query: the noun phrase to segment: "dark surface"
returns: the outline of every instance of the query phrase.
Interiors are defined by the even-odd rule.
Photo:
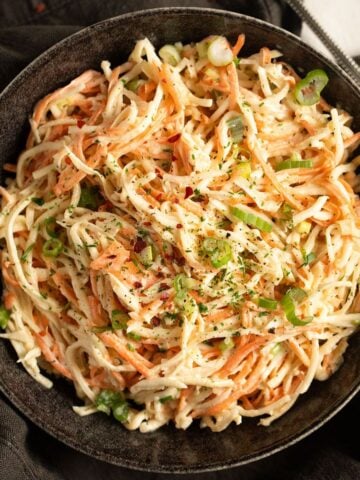
[[[32,380],[15,361],[14,352],[3,341],[0,345],[0,385],[16,405],[39,425],[67,443],[106,460],[123,465],[154,470],[183,470],[194,468],[210,468],[234,464],[241,460],[246,461],[251,453],[255,455],[268,452],[270,443],[279,448],[294,437],[295,432],[305,433],[335,411],[347,395],[354,391],[359,381],[359,368],[353,360],[359,357],[359,336],[354,338],[346,356],[347,362],[333,378],[322,384],[317,383],[288,414],[267,429],[255,426],[254,422],[245,422],[242,427],[232,427],[217,435],[205,430],[199,430],[196,425],[186,432],[179,432],[169,427],[148,435],[127,432],[101,414],[81,419],[71,411],[72,391],[64,382],[58,382],[55,389],[46,391]],[[131,48],[130,40],[152,31],[157,31],[156,37],[148,36],[158,44],[180,39],[192,40],[214,32],[234,34],[241,30],[247,34],[247,41],[252,50],[262,46],[265,38],[267,46],[274,46],[279,42],[288,62],[306,69],[323,66],[331,73],[331,67],[326,61],[292,39],[280,37],[273,28],[230,17],[226,20],[217,14],[209,14],[208,19],[189,16],[179,25],[171,25],[171,16],[161,17],[158,24],[153,16],[147,16],[147,22],[132,21],[130,16],[121,27],[115,20],[91,29],[92,41],[87,37],[88,33],[81,33],[40,59],[5,92],[7,99],[0,99],[0,152],[2,161],[15,158],[15,150],[12,146],[21,144],[21,130],[14,130],[15,136],[6,144],[7,137],[19,124],[24,123],[34,101],[55,87],[65,82],[89,66],[94,66],[106,56],[120,62]],[[250,478],[356,478],[359,473],[356,462],[349,462],[349,450],[343,455],[341,449],[350,443],[347,436],[336,455],[337,459],[325,455],[327,467],[323,458],[315,464],[304,466],[297,455],[298,447],[291,447],[288,462],[285,455],[272,457],[283,469],[280,477],[270,458],[245,468],[232,471]],[[359,113],[359,96],[349,82],[343,81],[337,71],[333,71],[326,97],[331,100],[338,99],[352,113]],[[97,479],[106,466],[78,455],[68,478],[78,478],[84,470]],[[10,476],[5,478],[62,478],[60,471],[45,474],[41,468],[33,474],[30,467],[24,467],[25,477]],[[55,452],[59,447],[55,440],[50,439],[44,445],[49,461],[47,467],[57,462]],[[34,427],[27,438],[29,446],[37,442],[41,433]],[[18,459],[17,467],[22,468],[21,451],[9,448],[8,453]],[[124,474],[125,470],[107,466],[108,475]],[[25,422],[17,416],[19,427],[14,433],[26,432]],[[331,477],[331,465],[347,469]],[[307,459],[315,456],[311,443],[307,442]],[[0,444],[13,445],[10,440],[0,435]],[[9,120],[14,122],[11,129],[5,130]],[[223,472],[221,478],[230,478],[230,472]],[[41,83],[35,73],[43,72]],[[50,69],[49,59],[56,64]],[[68,59],[71,44],[71,63]],[[356,412],[353,406],[353,416],[356,420]],[[330,443],[329,452],[335,446]],[[313,470],[319,476],[311,476]]]

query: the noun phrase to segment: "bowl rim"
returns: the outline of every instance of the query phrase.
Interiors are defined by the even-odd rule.
[[[24,76],[44,63],[46,57],[52,52],[63,46],[76,40],[80,40],[92,32],[102,28],[103,24],[109,24],[116,23],[120,20],[128,18],[161,15],[165,15],[171,13],[177,13],[185,16],[195,13],[202,15],[210,15],[222,17],[229,17],[243,19],[247,22],[263,26],[266,30],[274,30],[281,34],[286,36],[301,47],[317,57],[325,64],[338,73],[357,93],[360,97],[360,85],[355,82],[340,66],[317,50],[306,43],[300,38],[291,32],[263,20],[233,11],[213,8],[201,7],[160,7],[134,11],[126,13],[105,19],[83,28],[59,41],[44,51],[34,59],[20,71],[0,93],[0,103],[6,95],[21,82]]]
[[[152,466],[142,465],[132,460],[123,460],[119,461],[115,455],[107,453],[94,449],[61,435],[59,431],[43,422],[41,417],[37,416],[10,390],[2,382],[0,377],[0,390],[21,413],[33,423],[57,440],[78,451],[99,460],[118,466],[145,472],[183,474],[218,471],[237,467],[263,459],[292,446],[320,428],[333,417],[360,392],[360,378],[355,382],[350,391],[340,397],[338,401],[334,402],[333,408],[330,412],[326,412],[317,418],[299,434],[295,434],[282,440],[280,444],[268,447],[259,453],[247,456],[238,461],[231,460],[219,462],[209,466],[195,464],[191,466],[170,465],[162,466]],[[360,87],[350,76],[331,60],[289,31],[258,18],[227,10],[201,7],[160,7],[134,11],[108,18],[85,27],[57,42],[39,55],[20,71],[8,85],[0,93],[0,104],[27,77],[45,64],[49,55],[57,50],[74,44],[104,27],[128,19],[175,14],[186,17],[195,13],[201,15],[230,18],[241,20],[248,24],[259,25],[267,31],[274,31],[280,34],[284,39],[289,38],[292,42],[318,59],[341,77],[351,88],[360,100]]]

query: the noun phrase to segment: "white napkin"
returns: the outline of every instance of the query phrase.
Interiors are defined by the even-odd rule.
[[[348,55],[353,56],[360,55],[360,0],[304,0],[305,5],[324,29],[332,38]],[[305,23],[302,28],[301,37],[306,43],[329,57],[332,57],[326,48]]]

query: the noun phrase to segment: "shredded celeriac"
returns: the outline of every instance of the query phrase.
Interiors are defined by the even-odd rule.
[[[152,431],[170,422],[184,430],[196,419],[214,431],[222,431],[232,422],[240,424],[243,417],[262,417],[260,424],[267,425],[286,412],[315,379],[324,381],[340,366],[348,339],[360,323],[360,295],[358,289],[360,263],[359,180],[355,173],[360,157],[350,158],[360,139],[350,128],[351,115],[328,105],[323,99],[310,107],[297,103],[292,93],[299,77],[281,60],[279,51],[266,49],[242,58],[243,35],[232,49],[223,37],[210,38],[196,44],[168,46],[163,60],[148,39],[138,41],[127,62],[115,68],[104,60],[101,73],[90,70],[38,102],[32,115],[27,143],[17,162],[16,177],[1,187],[0,237],[5,245],[1,255],[5,307],[11,311],[6,331],[0,337],[10,339],[24,368],[45,387],[53,386],[46,373],[55,373],[70,379],[84,404],[73,409],[82,416],[97,412],[96,399],[103,390],[123,392],[130,409],[123,423],[129,430]],[[211,44],[214,56],[223,47],[233,60],[218,64],[203,52]],[[303,291],[301,301],[294,300],[294,312],[283,301],[290,289]],[[296,162],[312,160],[309,168],[279,168],[280,163],[290,159]]]

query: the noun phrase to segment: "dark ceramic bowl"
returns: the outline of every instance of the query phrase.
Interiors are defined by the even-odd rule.
[[[74,448],[99,459],[122,466],[146,471],[187,473],[220,469],[247,463],[267,456],[295,443],[321,426],[341,409],[359,391],[360,377],[359,363],[354,361],[360,354],[360,336],[352,337],[342,368],[325,383],[315,382],[308,393],[302,396],[292,409],[268,428],[257,426],[257,421],[245,419],[242,426],[231,426],[224,432],[214,433],[195,424],[186,431],[180,431],[169,425],[156,432],[147,434],[128,431],[102,413],[82,418],[71,410],[72,403],[79,404],[70,385],[61,380],[56,380],[54,388],[48,391],[35,382],[16,361],[16,356],[10,344],[4,341],[0,341],[0,388],[19,410],[36,424],[58,439]],[[358,88],[333,64],[289,33],[264,22],[234,13],[204,9],[176,9],[151,10],[129,14],[101,22],[66,39],[47,51],[25,69],[7,88],[0,97],[0,159],[2,163],[15,161],[23,145],[28,126],[27,119],[36,101],[47,93],[64,84],[88,68],[99,68],[100,60],[109,59],[116,64],[124,60],[131,50],[136,40],[146,36],[157,46],[178,41],[188,42],[201,39],[210,34],[224,34],[233,40],[241,31],[247,36],[245,55],[255,52],[264,45],[279,48],[284,54],[284,59],[301,72],[323,67],[331,77],[325,95],[329,102],[343,107],[354,115],[354,129],[360,130],[360,93]]]

